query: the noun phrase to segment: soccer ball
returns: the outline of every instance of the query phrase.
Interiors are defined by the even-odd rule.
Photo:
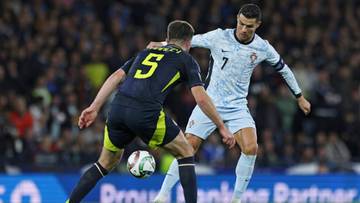
[[[155,161],[154,157],[147,151],[141,150],[137,150],[132,153],[129,157],[127,161],[127,167],[130,173],[137,178],[146,178],[150,176],[154,173],[156,164]]]

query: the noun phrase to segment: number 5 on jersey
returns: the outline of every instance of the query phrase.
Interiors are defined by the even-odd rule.
[[[150,69],[147,73],[143,73],[143,70],[137,69],[135,74],[134,77],[134,78],[141,79],[145,79],[151,77],[155,71],[158,66],[158,63],[156,63],[159,61],[164,57],[164,54],[161,54],[149,53],[146,57],[142,62],[141,64],[150,67]],[[154,57],[157,62],[156,62],[150,61]]]

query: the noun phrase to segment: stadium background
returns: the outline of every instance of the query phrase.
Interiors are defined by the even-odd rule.
[[[0,199],[2,193],[1,186],[9,174],[20,174],[37,173],[78,174],[83,168],[96,161],[102,145],[102,133],[107,110],[106,105],[97,121],[89,128],[80,132],[76,124],[79,113],[91,102],[105,78],[123,64],[128,58],[146,47],[148,41],[165,40],[167,22],[176,19],[188,20],[199,34],[219,27],[228,29],[236,25],[236,15],[241,5],[251,1],[235,0],[124,0],[120,1],[74,0],[6,0],[0,2],[0,173]],[[307,118],[299,111],[295,100],[280,77],[267,65],[263,64],[256,68],[252,76],[248,99],[250,110],[257,124],[259,147],[255,174],[282,174],[286,173],[317,174],[346,173],[358,180],[360,154],[360,2],[355,0],[277,0],[267,1],[253,1],[261,7],[263,12],[262,26],[256,32],[274,46],[294,72],[304,94],[312,103],[312,112]],[[239,155],[239,149],[227,150],[217,135],[212,135],[203,145],[196,157],[204,174],[232,174]],[[195,103],[187,87],[179,86],[166,102],[167,111],[183,129]],[[203,76],[206,77],[209,58],[208,50],[192,49],[192,53],[201,65]],[[157,161],[159,174],[164,173],[172,157],[162,151],[151,151]],[[136,140],[126,150],[124,158],[135,149],[147,149],[140,140]],[[126,172],[123,161],[113,174]]]

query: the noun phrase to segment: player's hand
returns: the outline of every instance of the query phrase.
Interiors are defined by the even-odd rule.
[[[219,132],[222,137],[222,139],[223,143],[227,144],[229,147],[229,149],[233,148],[235,146],[236,142],[234,137],[232,133],[225,127],[221,129],[219,129]]]
[[[80,129],[81,129],[85,128],[91,125],[95,120],[97,116],[98,112],[94,107],[91,106],[82,111],[82,112],[79,118],[78,125]]]
[[[163,46],[167,45],[166,41],[158,42],[151,41],[147,46],[146,48],[149,49]]]
[[[311,109],[311,104],[302,96],[297,99],[299,108],[303,111],[305,115],[308,115],[310,113]]]

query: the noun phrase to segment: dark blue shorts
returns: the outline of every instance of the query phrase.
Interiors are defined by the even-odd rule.
[[[112,104],[111,108],[109,112],[104,132],[104,147],[111,151],[117,151],[124,148],[128,144],[137,136],[141,138],[150,148],[156,148],[164,145],[172,141],[179,133],[180,129],[171,118],[170,118],[164,114],[163,110],[157,110],[145,108],[123,106],[119,104]]]

